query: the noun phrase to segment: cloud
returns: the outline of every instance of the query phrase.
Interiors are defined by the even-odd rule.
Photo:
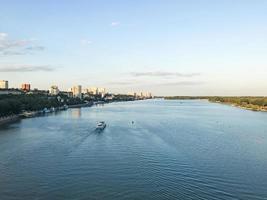
[[[134,72],[130,73],[131,76],[138,77],[146,76],[155,77],[164,77],[168,76],[183,77],[193,77],[201,75],[198,73],[185,73],[171,72],[155,71],[151,71],[149,72]]]
[[[92,41],[91,40],[83,39],[82,41],[81,39],[81,44],[84,45],[91,45],[92,43]]]
[[[136,84],[136,81],[113,81],[106,83],[109,85],[125,85],[123,86],[127,85],[131,85]]]
[[[111,22],[110,26],[115,27],[115,26],[119,26],[120,24],[120,22],[116,21],[112,22]]]
[[[43,46],[30,46],[26,48],[25,49],[25,50],[30,51],[41,51],[45,50],[45,47]]]
[[[127,81],[121,80],[123,81],[116,81],[108,82],[107,84],[111,85],[128,86],[145,86],[149,87],[166,86],[191,86],[203,84],[205,83],[202,81],[181,81],[165,82],[148,82],[133,80],[125,80]]]
[[[0,72],[39,72],[37,71],[47,72],[54,71],[56,68],[49,65],[8,65],[4,67],[0,67]]]
[[[156,84],[159,86],[191,86],[203,84],[205,83],[201,81],[180,81],[176,82],[169,82]]]
[[[17,55],[25,55],[26,53],[25,52],[11,51],[2,51],[4,52],[0,52],[0,55],[4,56]]]
[[[39,46],[34,44],[36,40],[32,39],[27,39],[29,40],[23,39],[19,40],[9,39],[9,37],[7,33],[0,33],[0,56],[20,55],[23,55],[28,54],[34,51],[40,51],[44,50],[44,48],[43,46]]]
[[[4,40],[7,36],[7,33],[1,33],[0,31],[0,40]]]

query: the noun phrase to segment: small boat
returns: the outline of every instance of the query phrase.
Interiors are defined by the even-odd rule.
[[[96,130],[101,131],[105,129],[106,127],[106,125],[104,121],[102,121],[98,123],[96,127]]]

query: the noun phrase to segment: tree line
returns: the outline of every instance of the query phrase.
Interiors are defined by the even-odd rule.
[[[262,107],[267,107],[267,97],[228,97],[210,96],[173,96],[171,97],[165,97],[165,99],[172,100],[187,100],[202,99],[206,99],[212,102],[219,102],[224,103],[233,104],[241,106],[245,106],[252,105]]]
[[[57,107],[61,107],[65,104],[71,105],[76,104],[83,103],[83,101],[77,98],[69,98],[66,96],[53,96],[37,94],[25,94],[17,95],[9,94],[7,95],[0,95],[0,117],[21,113],[23,111],[39,111],[45,108]]]
[[[254,105],[262,107],[266,107],[267,105],[267,97],[210,97],[209,100],[213,102],[229,103],[232,104],[243,106],[250,105]]]

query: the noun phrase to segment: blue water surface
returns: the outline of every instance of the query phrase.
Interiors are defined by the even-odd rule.
[[[0,128],[0,199],[41,199],[109,199],[113,200],[128,199],[152,200],[163,199],[229,199],[260,200],[267,199],[267,113],[249,111],[225,105],[210,103],[204,100],[184,100],[180,101],[154,100],[114,103],[96,107],[71,109],[46,116],[27,119]],[[103,121],[107,122],[107,127],[101,134],[94,131],[97,121]]]

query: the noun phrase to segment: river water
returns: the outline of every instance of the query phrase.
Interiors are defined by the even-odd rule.
[[[267,199],[267,113],[248,111],[233,107],[200,100],[176,101],[149,100],[142,101],[115,103],[87,108],[72,109],[45,116],[27,119],[0,128],[0,199],[90,199],[140,199],[144,200],[155,199],[235,199],[254,200]],[[98,120],[107,122],[107,128],[101,133],[96,133],[94,129]]]

